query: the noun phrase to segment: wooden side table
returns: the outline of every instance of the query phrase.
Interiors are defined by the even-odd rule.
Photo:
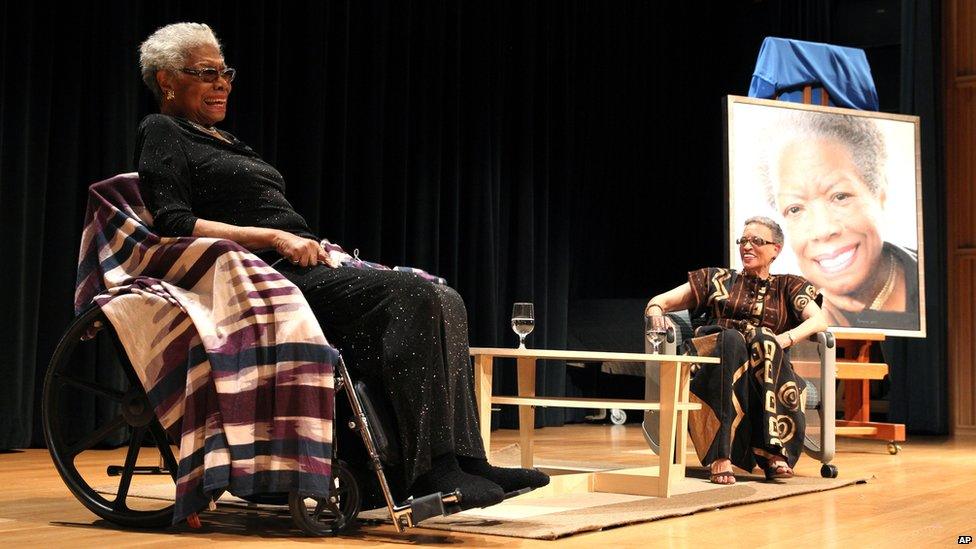
[[[557,482],[553,482],[549,493],[565,493],[587,491],[668,497],[673,481],[684,477],[685,469],[684,449],[687,441],[687,413],[701,408],[699,404],[688,402],[690,363],[719,363],[719,358],[655,354],[497,348],[471,348],[470,353],[474,358],[476,396],[481,434],[486,450],[490,447],[490,416],[492,404],[518,405],[522,467],[533,467],[533,438],[536,406],[579,408],[610,408],[660,411],[660,444],[659,465],[602,472],[588,472],[575,475],[560,475]],[[657,363],[660,368],[660,401],[536,396],[535,392],[536,382],[536,361],[540,359],[605,362],[609,361]],[[517,360],[518,396],[492,396],[492,378],[495,358],[513,358]]]

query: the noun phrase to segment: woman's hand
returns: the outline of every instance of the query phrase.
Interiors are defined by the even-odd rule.
[[[675,327],[674,323],[664,314],[668,311],[679,311],[687,308],[693,304],[693,297],[690,283],[687,282],[679,286],[662,294],[657,295],[650,299],[645,309],[645,316],[650,318],[651,322],[650,326],[659,330]]]
[[[301,237],[285,231],[261,227],[239,226],[198,218],[195,224],[192,235],[196,237],[205,237],[225,239],[233,241],[252,251],[262,251],[273,248],[286,259],[297,265],[308,266],[323,263],[334,268],[338,266],[319,242]]]
[[[657,314],[653,314],[649,317],[651,322],[651,327],[656,330],[666,330],[670,328],[676,328],[671,318],[665,315]]]
[[[827,330],[828,325],[824,314],[815,301],[811,300],[805,307],[801,313],[801,317],[804,319],[801,324],[783,333],[776,336],[777,341],[783,349],[787,349],[796,342],[803,340],[818,332]]]
[[[669,317],[665,316],[663,307],[652,300],[650,301],[645,309],[645,316],[649,317],[651,322],[650,327],[657,330],[665,330],[675,326]]]
[[[280,231],[274,236],[273,245],[276,251],[294,264],[308,267],[322,262],[334,268],[328,253],[324,249],[319,242],[292,234],[285,231]]]

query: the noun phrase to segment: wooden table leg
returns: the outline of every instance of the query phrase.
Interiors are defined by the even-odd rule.
[[[535,425],[535,406],[519,405],[519,424],[521,459],[521,465],[524,469],[533,467],[533,436]],[[536,358],[517,358],[518,386],[518,396],[523,397],[536,395]]]
[[[690,411],[684,410],[679,415],[680,419],[677,425],[675,456],[675,463],[683,467],[686,467],[686,452],[688,432],[688,424]],[[689,402],[690,392],[690,363],[677,364],[678,373],[679,397],[679,402],[685,403]]]
[[[480,433],[486,453],[490,452],[491,420],[491,403],[492,389],[493,357],[489,355],[475,355],[474,375],[475,394],[477,405]]]
[[[677,411],[675,406],[680,389],[679,384],[679,365],[674,362],[660,362],[660,414],[659,437],[660,444],[659,461],[658,497],[669,497],[672,466],[675,458],[675,438],[677,423]]]

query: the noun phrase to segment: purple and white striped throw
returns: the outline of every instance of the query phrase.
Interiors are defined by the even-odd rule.
[[[91,185],[79,260],[74,309],[79,313],[93,302],[100,306],[117,333],[162,424],[179,447],[174,524],[205,507],[225,489],[238,496],[260,493],[297,491],[306,495],[327,496],[333,459],[334,365],[338,355],[328,344],[302,293],[278,272],[234,242],[210,238],[160,237],[152,233],[152,220],[139,194],[137,173],[122,175]]]

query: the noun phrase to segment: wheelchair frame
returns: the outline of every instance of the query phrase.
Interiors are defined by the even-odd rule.
[[[156,528],[171,525],[174,505],[148,511],[129,508],[127,498],[133,476],[141,474],[168,474],[175,483],[178,466],[167,435],[154,413],[147,396],[114,330],[99,307],[93,305],[73,320],[55,349],[45,377],[42,401],[42,421],[45,439],[56,469],[74,496],[93,513],[110,522],[129,527]],[[335,390],[346,394],[352,413],[347,425],[360,434],[386,503],[387,510],[398,533],[428,518],[459,512],[463,496],[458,490],[447,494],[434,493],[398,504],[394,502],[372,429],[382,429],[382,425],[370,425],[363,400],[357,392],[344,361],[340,355],[335,372]],[[355,478],[344,463],[334,459],[332,488],[327,498],[312,498],[293,492],[289,494],[260,494],[242,498],[257,504],[288,506],[295,525],[308,535],[337,535],[353,524],[360,510],[360,490]],[[111,477],[121,477],[115,499],[110,501],[86,481],[73,462],[78,455],[124,429],[131,430],[124,465],[108,465],[106,472]],[[115,375],[125,379],[128,389],[122,390],[110,383],[102,384],[87,379],[70,369],[80,341],[97,341],[98,332],[106,333],[121,370]],[[108,401],[108,409],[119,408],[115,417],[77,440],[70,442],[63,426],[66,391],[70,386],[90,396]],[[148,434],[161,456],[161,466],[136,466],[136,460]],[[186,520],[191,527],[200,527],[199,519],[194,513]],[[310,509],[306,499],[313,499],[316,505]]]

